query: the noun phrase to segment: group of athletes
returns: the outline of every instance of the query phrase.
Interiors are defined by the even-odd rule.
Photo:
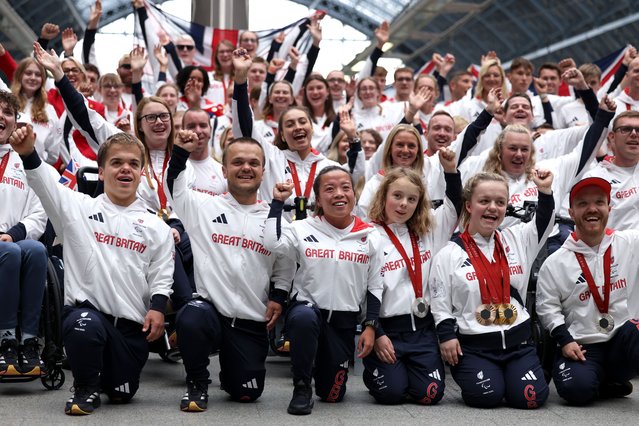
[[[182,412],[207,410],[210,354],[219,353],[221,387],[234,401],[253,402],[263,393],[269,344],[267,332],[280,323],[289,346],[294,389],[287,411],[298,416],[312,413],[314,393],[324,402],[341,402],[345,395],[349,369],[355,356],[363,360],[365,385],[377,403],[437,404],[444,396],[447,364],[467,406],[489,408],[503,404],[527,410],[544,405],[550,391],[532,336],[532,322],[537,316],[557,349],[551,372],[558,394],[571,404],[584,405],[601,398],[629,396],[639,363],[639,260],[637,165],[639,161],[639,57],[630,46],[614,79],[601,87],[601,70],[591,63],[577,67],[572,59],[542,65],[537,71],[530,61],[517,57],[506,71],[494,51],[484,55],[476,85],[470,72],[454,70],[455,56],[434,54],[436,73],[416,75],[409,67],[395,69],[392,95],[383,95],[387,70],[375,65],[390,34],[385,22],[374,32],[376,46],[363,71],[349,81],[337,69],[324,77],[312,69],[320,50],[322,14],[315,14],[296,31],[309,33],[313,44],[306,55],[289,46],[284,35],[276,37],[266,60],[256,55],[259,39],[253,31],[241,32],[238,45],[224,40],[216,48],[214,73],[195,63],[195,42],[187,35],[160,34],[160,46],[149,46],[160,65],[158,76],[145,76],[146,48],[136,47],[120,59],[116,72],[104,74],[90,62],[102,4],[97,0],[91,11],[81,59],[72,56],[77,38],[71,29],[62,30],[63,56],[45,48],[61,31],[55,24],[44,24],[32,56],[16,63],[0,45],[0,65],[11,85],[0,96],[0,376],[38,376],[48,374],[40,356],[39,319],[46,279],[47,249],[38,239],[51,231],[62,246],[64,263],[63,343],[75,383],[64,412],[74,415],[92,414],[104,392],[112,403],[126,403],[135,395],[151,343],[164,335],[166,307],[176,313],[175,337],[186,372],[186,391],[179,404]],[[82,194],[60,183],[60,176],[71,163],[98,167],[99,183],[94,194]],[[538,272],[535,307],[528,303],[530,278],[540,253],[549,253]],[[142,25],[147,19],[145,2],[132,1]],[[520,219],[532,204],[534,216]]]

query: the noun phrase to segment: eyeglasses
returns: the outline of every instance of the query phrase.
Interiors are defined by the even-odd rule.
[[[336,84],[337,83],[344,84],[346,81],[344,79],[340,78],[333,77],[335,78],[329,78],[328,81],[330,83]]]
[[[613,129],[614,131],[619,133],[622,135],[628,135],[632,133],[633,130],[638,136],[639,134],[639,127],[627,126],[620,126],[615,129]]]
[[[66,74],[78,74],[81,72],[79,68],[75,67],[71,68],[63,68],[63,73]]]
[[[120,64],[119,67],[125,69],[129,70],[133,68],[132,67],[131,64],[127,63],[123,63],[125,64]]]
[[[241,43],[257,43],[257,39],[249,38],[243,38],[241,41]]]
[[[140,120],[144,119],[146,122],[152,124],[156,122],[158,118],[163,122],[167,122],[170,120],[171,114],[167,112],[162,112],[164,113],[154,114],[148,114],[140,117]]]
[[[176,45],[176,48],[179,50],[185,50],[192,51],[195,47],[196,46],[190,45]]]

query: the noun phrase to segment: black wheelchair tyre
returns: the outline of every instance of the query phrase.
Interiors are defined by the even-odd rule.
[[[50,390],[56,390],[61,388],[65,381],[65,374],[62,370],[62,365],[64,358],[62,331],[63,289],[60,272],[63,270],[63,264],[58,258],[53,257],[48,260],[47,283],[43,300],[43,306],[41,318],[41,327],[44,332],[44,347],[42,353],[42,357],[47,373],[41,379],[43,386]]]

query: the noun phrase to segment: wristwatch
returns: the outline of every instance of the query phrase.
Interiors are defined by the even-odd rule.
[[[372,320],[367,320],[363,322],[363,326],[364,328],[368,327],[372,327],[375,331],[378,327],[378,321],[376,320],[374,320],[370,319]]]

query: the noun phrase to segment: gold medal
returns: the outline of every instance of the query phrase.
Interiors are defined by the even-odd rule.
[[[165,222],[168,222],[169,218],[169,211],[165,208],[163,208],[158,210],[157,215],[159,217]]]
[[[512,324],[516,321],[518,313],[516,307],[512,304],[503,303],[498,305],[498,311],[497,313],[498,317],[494,324],[508,325]]]
[[[475,314],[477,320],[479,324],[486,326],[492,325],[496,319],[497,311],[495,305],[489,304],[482,304],[477,307]]]
[[[412,310],[414,315],[419,318],[425,318],[428,312],[428,307],[423,298],[419,297],[414,300],[412,306]]]
[[[611,332],[614,328],[614,320],[611,315],[607,314],[609,313],[604,313],[600,315],[602,315],[596,323],[596,328],[599,332],[603,333],[607,333]]]

